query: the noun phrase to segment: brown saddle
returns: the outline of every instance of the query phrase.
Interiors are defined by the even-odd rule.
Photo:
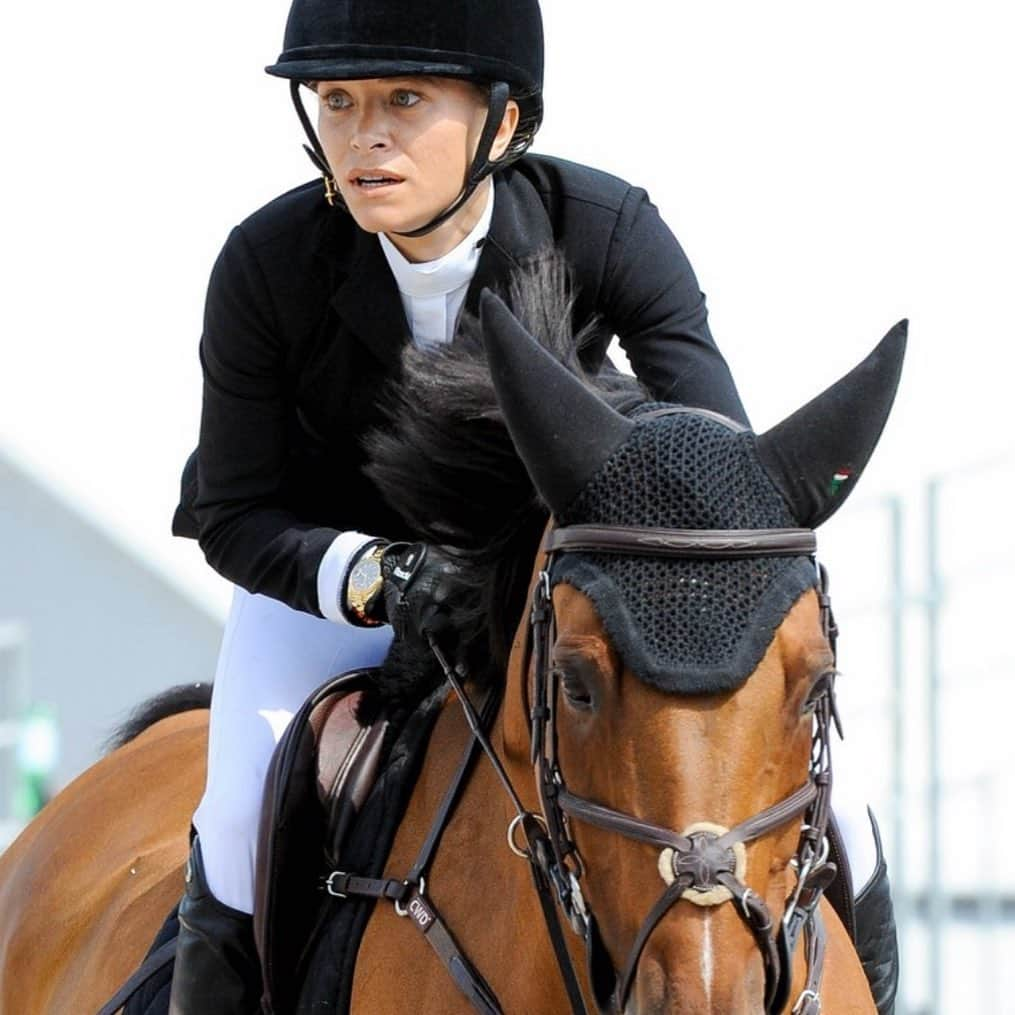
[[[371,670],[357,670],[335,677],[319,688],[296,714],[275,751],[267,776],[260,824],[255,893],[254,930],[263,970],[265,1011],[287,1011],[295,995],[301,955],[314,930],[323,903],[319,873],[340,866],[343,845],[375,781],[381,762],[388,722],[383,710],[370,725],[360,725],[356,712],[371,683]]]

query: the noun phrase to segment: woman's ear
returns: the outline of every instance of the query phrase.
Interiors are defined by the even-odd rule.
[[[491,148],[490,161],[495,161],[501,158],[507,149],[512,139],[519,122],[519,106],[515,100],[510,99],[507,103],[502,121]]]

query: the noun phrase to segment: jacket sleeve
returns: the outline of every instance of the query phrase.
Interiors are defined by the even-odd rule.
[[[317,576],[323,558],[340,533],[297,517],[284,506],[288,443],[285,379],[287,346],[267,281],[241,227],[237,227],[230,235],[214,267],[207,296],[200,352],[203,375],[203,399],[197,465],[197,493],[193,508],[198,524],[198,541],[210,565],[223,576],[251,592],[268,595],[298,609],[321,617]]]
[[[619,339],[637,376],[661,400],[714,410],[746,424],[748,420],[729,369],[709,331],[705,298],[684,252],[643,189],[631,188],[623,202],[608,252],[600,306],[608,324]]]

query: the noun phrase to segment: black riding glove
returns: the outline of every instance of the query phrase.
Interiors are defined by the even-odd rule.
[[[424,642],[428,634],[437,638],[449,628],[452,598],[460,585],[460,568],[450,556],[438,546],[424,543],[395,543],[386,548],[381,563],[384,617],[393,627],[396,639],[417,639]]]

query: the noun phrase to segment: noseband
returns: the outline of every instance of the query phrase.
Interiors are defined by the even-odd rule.
[[[831,783],[829,729],[832,721],[838,722],[834,702],[834,673],[826,676],[815,697],[811,757],[807,782],[790,795],[729,829],[699,823],[679,833],[569,792],[558,758],[556,721],[559,678],[549,663],[556,633],[549,575],[556,554],[581,551],[689,559],[729,559],[771,556],[815,555],[816,539],[810,529],[740,530],[682,530],[582,525],[549,530],[545,544],[546,562],[537,582],[531,611],[534,683],[531,707],[531,744],[548,847],[541,850],[548,880],[555,886],[558,902],[575,931],[585,939],[590,978],[600,1012],[624,1011],[642,953],[655,927],[681,898],[703,906],[732,901],[758,944],[765,972],[765,1012],[782,1012],[788,1000],[792,977],[792,957],[802,930],[807,940],[807,984],[792,1010],[797,1015],[814,1015],[821,1009],[819,992],[825,936],[817,903],[836,871],[828,859],[827,829]],[[659,870],[667,886],[641,924],[621,974],[615,972],[581,889],[585,869],[570,831],[572,819],[660,848]],[[804,816],[794,864],[798,879],[776,931],[766,901],[745,883],[744,846]],[[835,631],[824,569],[819,568],[818,589],[822,626],[834,654]]]

